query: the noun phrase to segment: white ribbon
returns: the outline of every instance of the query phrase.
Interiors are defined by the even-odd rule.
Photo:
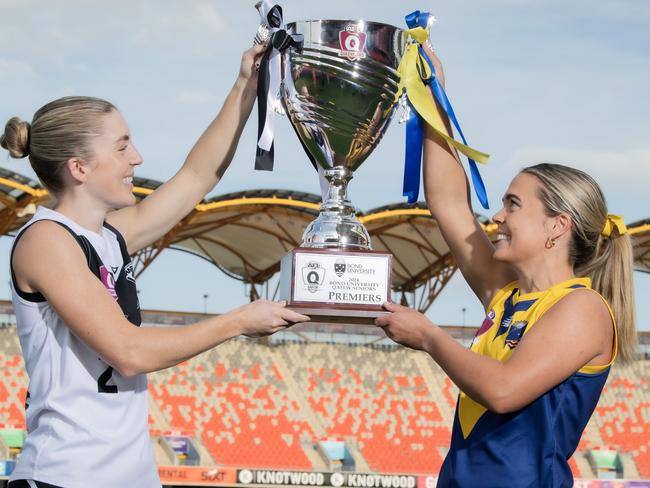
[[[267,105],[266,114],[263,131],[258,140],[258,147],[265,151],[270,151],[274,138],[274,114],[281,105],[280,96],[281,98],[280,87],[281,79],[280,72],[281,68],[280,61],[280,53],[276,48],[271,46],[272,51],[269,56],[268,66],[269,76],[269,86],[267,94]],[[260,13],[260,25],[269,30],[269,37],[279,30],[280,26],[276,27],[270,26],[268,22],[268,13],[277,4],[268,0],[262,0],[261,4],[258,9]]]

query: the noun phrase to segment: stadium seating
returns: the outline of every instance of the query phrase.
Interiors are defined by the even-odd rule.
[[[149,425],[153,435],[186,435],[191,437],[206,464],[285,469],[321,469],[312,454],[313,445],[324,439],[353,439],[356,448],[371,471],[398,473],[436,473],[447,450],[458,389],[426,355],[405,349],[318,343],[265,345],[246,340],[233,340],[176,367],[149,375],[150,395]],[[596,475],[587,460],[589,452],[598,449],[612,449],[620,452],[625,478],[650,478],[650,360],[640,360],[628,365],[614,367],[597,408],[570,463],[574,475],[588,478]],[[0,328],[0,428],[25,428],[24,405],[27,381],[14,328]]]
[[[381,472],[406,473],[435,473],[443,461],[438,448],[448,446],[450,437],[449,424],[444,422],[435,398],[417,364],[411,358],[413,353],[402,348],[382,351],[370,347],[317,344],[293,345],[276,347],[292,367],[294,380],[316,414],[327,436],[337,438],[354,437],[365,459],[372,470]]]
[[[650,478],[650,389],[648,381],[650,374],[650,360],[641,360],[625,366],[614,366],[595,412],[588,425],[580,449],[604,447],[615,449],[633,456],[639,475],[643,478]]]
[[[216,349],[182,364],[175,368],[150,375],[150,391],[171,430],[198,436],[216,463],[233,466],[272,467],[291,469],[312,469],[312,464],[302,448],[303,440],[311,441],[315,436],[301,409],[267,347],[244,341],[230,341]]]
[[[20,347],[17,338],[15,328],[0,328],[0,427],[25,429],[24,409],[27,389],[27,376],[23,364]]]

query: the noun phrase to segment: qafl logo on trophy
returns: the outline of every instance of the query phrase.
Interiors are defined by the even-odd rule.
[[[302,273],[303,283],[306,287],[309,292],[314,293],[318,290],[323,283],[325,275],[325,270],[320,263],[316,262],[310,262],[302,268]]]
[[[344,260],[342,259],[337,259],[334,264],[334,269],[335,273],[339,278],[342,277],[346,270],[346,264]]]
[[[339,41],[341,50],[338,55],[341,57],[347,57],[350,61],[364,58],[366,54],[364,50],[366,42],[366,33],[361,30],[361,27],[353,24],[346,26],[345,30],[339,31]]]

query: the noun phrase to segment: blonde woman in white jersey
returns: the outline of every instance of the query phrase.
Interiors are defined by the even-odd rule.
[[[15,159],[27,156],[38,177],[56,199],[54,209],[39,208],[32,220],[18,233],[11,257],[12,287],[19,336],[30,380],[26,412],[28,433],[21,456],[9,484],[10,488],[31,487],[99,488],[136,486],[142,488],[160,486],[148,433],[146,373],[170,367],[238,335],[263,336],[309,318],[286,309],[283,303],[259,301],[184,328],[141,328],[133,271],[129,255],[161,238],[214,187],[230,163],[244,125],[254,103],[257,79],[253,67],[265,48],[257,46],[243,54],[240,73],[218,116],[200,137],[177,174],[136,206],[131,184],[135,169],[142,163],[121,113],[107,101],[86,97],[68,97],[48,103],[36,113],[31,125],[13,117],[7,124],[0,143]]]

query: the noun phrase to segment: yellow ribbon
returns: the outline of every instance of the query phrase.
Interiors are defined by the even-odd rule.
[[[604,227],[601,233],[602,237],[609,238],[612,234],[615,228],[619,236],[626,234],[628,230],[621,215],[608,214]]]
[[[437,109],[434,100],[422,79],[418,70],[418,64],[426,76],[431,76],[431,71],[427,63],[421,56],[418,50],[418,44],[423,44],[428,38],[428,32],[421,27],[405,30],[405,35],[412,37],[418,43],[410,42],[398,68],[400,76],[400,83],[398,88],[397,97],[401,95],[403,87],[405,88],[408,99],[417,111],[437,133],[463,154],[469,158],[484,164],[489,160],[489,154],[474,149],[450,137],[444,122]]]

